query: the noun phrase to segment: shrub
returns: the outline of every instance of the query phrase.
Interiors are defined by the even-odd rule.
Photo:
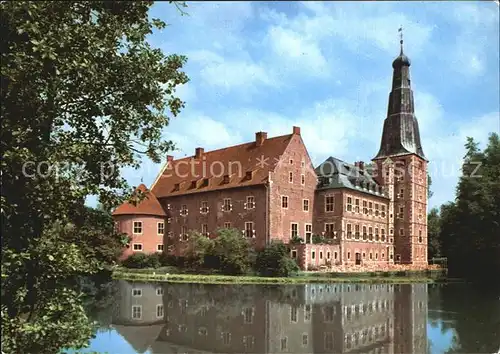
[[[257,254],[255,266],[257,272],[263,276],[277,276],[286,277],[298,272],[299,268],[296,262],[289,256],[289,252],[286,246],[280,242],[273,242],[267,246]]]
[[[160,259],[160,253],[149,254],[139,253],[134,253],[122,262],[123,267],[140,269],[143,268],[158,268],[161,266]]]
[[[214,240],[207,237],[198,232],[189,232],[187,249],[184,254],[185,256],[184,263],[189,266],[195,268],[199,268],[205,266],[205,258],[209,255],[213,253],[214,245]]]
[[[217,232],[217,237],[214,241],[213,248],[209,255],[219,258],[218,259],[220,270],[223,274],[234,275],[244,274],[251,270],[251,266],[254,255],[253,248],[250,243],[242,234],[240,230],[236,229],[219,229]]]

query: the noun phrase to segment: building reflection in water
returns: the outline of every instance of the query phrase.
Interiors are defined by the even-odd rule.
[[[427,353],[427,284],[316,284],[288,286],[163,284],[118,281],[119,293],[113,322],[116,329],[140,354],[149,349],[151,353],[194,353],[198,352],[233,353]]]

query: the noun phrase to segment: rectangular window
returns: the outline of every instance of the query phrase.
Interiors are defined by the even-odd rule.
[[[142,221],[134,221],[133,224],[133,233],[136,234],[142,234]]]
[[[255,341],[255,337],[250,335],[243,337],[243,341],[244,347],[248,350],[250,350],[254,348]]]
[[[324,322],[333,322],[335,313],[335,310],[333,306],[324,306],[323,312]]]
[[[311,253],[311,259],[313,259],[314,261],[315,257],[315,252],[314,249]]]
[[[381,217],[384,218],[386,217],[386,207],[385,205],[381,205]]]
[[[164,245],[162,244],[157,244],[157,252],[163,252],[164,249]]]
[[[400,230],[400,236],[404,236],[404,230],[402,227]]]
[[[305,305],[304,308],[304,321],[307,322],[311,320],[311,305]]]
[[[247,196],[246,199],[246,209],[254,209],[255,207],[255,200],[254,196]]]
[[[347,230],[347,239],[351,239],[352,235],[352,226],[351,224],[347,224],[346,226]]]
[[[291,253],[291,258],[296,259],[297,257],[297,250],[292,250]]]
[[[358,213],[360,212],[360,201],[357,197],[355,200],[355,212]]]
[[[225,222],[224,224],[224,228],[228,229],[231,228],[231,222]]]
[[[132,319],[140,320],[142,317],[142,306],[140,305],[132,305]]]
[[[355,226],[355,238],[357,241],[360,237],[360,227],[357,223]]]
[[[159,318],[163,318],[164,316],[164,306],[162,304],[158,304],[156,307],[156,317]]]
[[[202,224],[201,227],[201,231],[202,235],[207,236],[209,235],[208,230],[208,224]]]
[[[381,241],[384,242],[385,242],[385,237],[386,239],[385,233],[385,229],[382,228],[380,231],[381,231]]]
[[[246,308],[245,308],[243,312],[244,316],[244,323],[247,324],[252,324],[253,322],[254,313],[254,309],[250,307]]]
[[[156,290],[156,295],[159,296],[163,296],[164,294],[163,287],[158,287]]]
[[[399,198],[403,198],[404,196],[404,189],[401,188],[397,196]]]
[[[132,291],[132,296],[135,297],[141,297],[142,295],[142,289],[140,288],[133,288]]]
[[[303,346],[307,346],[308,344],[308,334],[303,334],[302,337],[302,344]]]
[[[307,241],[311,242],[312,234],[312,224],[305,224],[305,234],[306,240],[304,241],[309,242]]]
[[[325,211],[328,212],[333,212],[334,210],[334,196],[332,195],[330,196],[325,196]]]
[[[347,199],[346,210],[350,212],[352,211],[352,197],[347,197]]]
[[[309,210],[309,200],[307,199],[303,199],[303,211],[308,212]]]
[[[164,230],[165,232],[164,226],[164,222],[158,222],[157,225],[157,234],[160,235],[164,235]]]
[[[288,196],[282,196],[282,207],[283,209],[287,209],[288,207]]]
[[[374,228],[370,227],[368,229],[368,239],[371,241],[373,241],[373,229]]]
[[[321,250],[319,253],[319,258],[320,260],[323,259],[323,253]]]
[[[363,226],[363,240],[367,240],[367,227],[365,226]]]
[[[371,217],[373,214],[373,203],[371,202],[369,202],[368,211],[368,213]]]
[[[377,241],[378,243],[379,239],[379,228],[376,227],[375,230],[375,241]]]
[[[287,337],[283,338],[281,340],[281,351],[283,351],[287,350]]]
[[[187,227],[185,226],[181,226],[181,240],[186,241],[188,240],[188,234]]]
[[[223,342],[224,345],[230,345],[231,341],[231,333],[227,332],[222,332]]]
[[[301,176],[301,185],[305,185],[305,176],[303,173]]]
[[[209,211],[208,201],[203,201],[201,202],[200,213],[203,214],[207,214]]]
[[[188,214],[188,210],[187,205],[183,204],[184,205],[181,205],[180,215],[183,216],[187,216]]]
[[[291,223],[291,238],[298,237],[298,223]]]
[[[379,204],[377,203],[375,203],[375,215],[377,218],[380,214],[379,209]]]
[[[133,246],[133,251],[142,251],[143,247],[142,244],[140,244],[134,243]]]
[[[289,183],[293,183],[293,172],[289,172]]]
[[[229,198],[225,198],[223,201],[223,211],[228,212],[232,210],[231,199]]]
[[[327,332],[325,333],[324,334],[324,347],[326,351],[332,351],[333,349],[333,332]]]
[[[245,222],[245,236],[248,238],[253,238],[254,236],[254,223],[252,222]]]
[[[367,201],[365,200],[363,200],[363,214],[367,215],[368,213]]]
[[[332,238],[334,237],[334,233],[335,225],[334,223],[325,223],[325,229],[324,227],[325,233],[325,237]]]
[[[298,321],[298,308],[295,306],[291,306],[290,311],[290,321],[293,323],[297,323]]]

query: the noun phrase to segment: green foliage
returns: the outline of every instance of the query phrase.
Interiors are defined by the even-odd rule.
[[[220,265],[220,269],[223,274],[237,275],[246,273],[251,270],[251,267],[254,261],[254,253],[253,248],[248,240],[242,234],[240,230],[234,229],[219,229],[217,232],[217,236],[214,241],[212,255],[218,258]]]
[[[167,56],[160,50],[151,47],[146,38],[155,27],[163,28],[165,23],[147,17],[153,2],[1,2],[3,43],[1,56],[2,72],[0,144],[2,152],[1,230],[2,254],[2,336],[4,352],[29,352],[54,353],[61,347],[82,346],[91,335],[91,323],[82,310],[79,293],[66,288],[75,276],[94,273],[113,263],[116,258],[118,245],[125,241],[121,235],[114,234],[108,211],[130,193],[130,189],[120,174],[121,168],[138,167],[142,156],[147,156],[157,163],[174,144],[162,139],[162,129],[168,124],[170,117],[178,115],[184,103],[175,96],[175,87],[189,80],[181,70],[187,58],[174,54]],[[98,195],[103,208],[97,211],[83,208],[87,195]]]
[[[290,243],[291,244],[300,244],[304,243],[304,239],[297,236],[295,236],[291,238]]]
[[[439,210],[436,208],[434,208],[429,212],[428,217],[428,259],[436,257],[441,257],[441,253],[440,224],[441,220],[440,219]]]
[[[333,243],[333,239],[324,237],[324,236],[316,234],[315,233],[312,237],[312,243],[315,244],[329,244]]]
[[[122,265],[128,268],[135,268],[139,269],[146,268],[158,268],[162,266],[160,259],[161,255],[160,253],[147,254],[140,252],[138,252],[131,255],[122,261]]]
[[[468,138],[465,146],[467,150],[462,168],[462,175],[458,184],[455,202],[441,206],[440,217],[440,234],[439,239],[442,249],[442,255],[448,258],[448,267],[450,276],[457,277],[464,277],[476,281],[484,281],[491,282],[491,279],[496,279],[500,273],[500,144],[498,134],[491,133],[488,145],[484,151],[480,151],[477,143],[472,138]]]
[[[273,242],[270,244],[257,254],[255,266],[258,273],[262,276],[283,277],[287,277],[298,272],[299,268],[296,262],[289,256],[289,252],[287,246],[281,242]]]
[[[214,254],[214,250],[215,244],[214,240],[207,237],[198,232],[191,232],[188,236],[188,244],[184,254],[185,258],[185,263],[189,266],[195,268],[199,268],[205,265],[205,261],[207,256]]]

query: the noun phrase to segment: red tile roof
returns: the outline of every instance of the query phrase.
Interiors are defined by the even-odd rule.
[[[151,193],[143,183],[137,187],[136,191],[140,191],[145,194],[144,199],[135,205],[127,201],[119,206],[111,215],[133,215],[131,214],[143,215],[166,216],[166,214],[158,200],[153,193]]]
[[[266,139],[259,145],[255,141],[221,149],[207,152],[197,149],[199,157],[192,156],[176,160],[169,159],[151,189],[157,198],[239,187],[262,184],[266,183],[270,172],[274,171],[275,167],[288,146],[293,134],[280,136]],[[255,134],[261,139],[267,135],[266,133]],[[294,127],[294,134],[300,134],[299,128]]]

